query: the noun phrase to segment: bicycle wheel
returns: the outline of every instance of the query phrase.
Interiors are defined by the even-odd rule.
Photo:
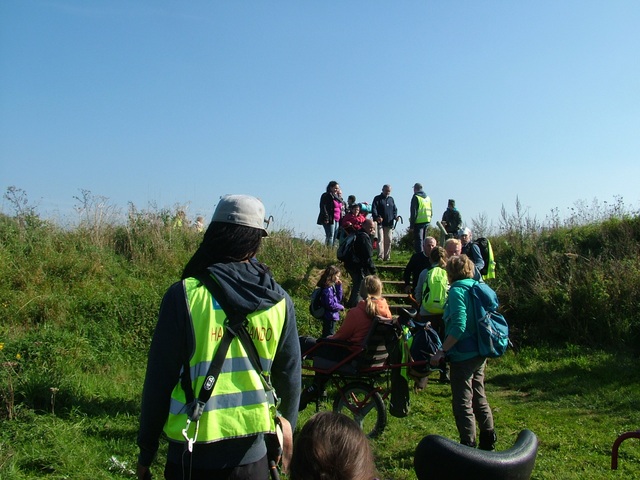
[[[386,426],[387,422],[387,414],[384,402],[378,391],[371,385],[361,382],[353,382],[348,384],[343,388],[339,390],[334,400],[333,409],[335,412],[342,413],[353,418],[363,431],[369,438],[373,438],[381,434]]]

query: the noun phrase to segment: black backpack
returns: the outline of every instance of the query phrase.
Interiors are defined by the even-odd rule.
[[[490,261],[490,257],[489,252],[491,247],[489,239],[485,237],[481,237],[473,241],[474,244],[478,245],[482,258],[484,262],[484,267],[480,271],[481,276],[487,275],[489,267]]]
[[[340,244],[337,250],[337,259],[342,262],[356,262],[357,260],[354,249],[356,234],[352,233]]]
[[[310,300],[309,311],[312,317],[318,319],[324,319],[325,309],[321,301],[321,293],[322,289],[320,287],[316,287],[312,292]]]

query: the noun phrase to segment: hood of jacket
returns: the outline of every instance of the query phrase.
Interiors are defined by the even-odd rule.
[[[414,193],[414,195],[421,196],[419,197],[425,198],[427,197],[426,193],[422,190],[419,191]]]
[[[255,311],[268,309],[282,300],[285,296],[284,290],[278,285],[269,272],[267,268],[255,260],[247,262],[218,263],[211,266],[207,269],[219,282],[230,304],[234,306],[244,315]]]

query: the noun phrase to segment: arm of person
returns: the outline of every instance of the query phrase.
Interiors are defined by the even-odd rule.
[[[293,431],[296,427],[298,415],[299,398],[301,389],[301,360],[300,345],[293,302],[286,294],[287,308],[286,319],[273,363],[271,372],[272,382],[278,396],[281,400],[279,411],[290,423]]]
[[[437,365],[446,355],[449,350],[454,346],[465,331],[467,318],[464,289],[453,286],[449,291],[446,310],[449,314],[446,321],[447,325],[447,333],[442,347],[430,360],[431,365]]]
[[[184,360],[189,356],[187,350],[187,332],[190,327],[182,283],[180,282],[171,286],[163,298],[157,323],[153,336],[148,357],[147,367],[143,390],[140,420],[140,427],[137,442],[140,449],[138,460],[139,467],[148,468],[151,464],[158,450],[159,440],[168,415],[172,390],[179,381],[179,376]]]
[[[480,251],[480,249],[477,244],[472,244],[473,260],[474,264],[478,271],[482,270],[483,267],[484,269],[485,264],[484,260]]]
[[[355,309],[351,309],[347,314],[344,321],[338,330],[335,334],[327,338],[334,340],[338,340],[349,341],[353,336],[355,329],[356,323],[353,321],[355,313],[350,313]]]
[[[339,285],[337,283],[334,287],[326,288],[322,290],[322,303],[327,311],[332,312],[343,310],[344,306],[340,302],[338,298],[338,294],[337,289]],[[341,295],[341,290],[340,291],[340,297]],[[339,288],[341,289],[341,284]]]

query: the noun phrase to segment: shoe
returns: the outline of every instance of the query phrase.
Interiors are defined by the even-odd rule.
[[[491,451],[495,450],[495,444],[497,440],[497,436],[494,430],[489,430],[487,431],[481,431],[479,437],[479,449],[487,451]]]
[[[471,448],[476,448],[476,442],[474,441],[461,441],[460,443],[463,445],[467,446]]]
[[[311,385],[302,391],[300,398],[299,405],[299,411],[303,411],[307,406],[310,403],[317,400],[318,396],[318,389],[315,385]]]
[[[439,382],[442,383],[449,384],[450,382],[450,378],[448,372],[445,370],[443,370],[440,374]]]

